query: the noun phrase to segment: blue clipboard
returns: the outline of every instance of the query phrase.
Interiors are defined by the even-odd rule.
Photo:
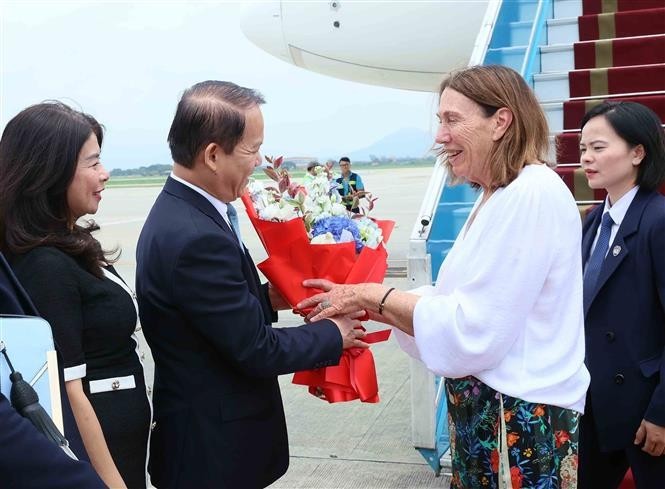
[[[4,345],[10,360],[15,370],[21,373],[24,379],[33,386],[39,397],[39,402],[52,419],[61,432],[64,432],[63,427],[58,366],[51,328],[48,322],[41,318],[30,316],[22,316],[0,315],[0,340]],[[9,378],[10,370],[4,357],[0,355],[0,390],[5,397],[10,398],[11,382]]]

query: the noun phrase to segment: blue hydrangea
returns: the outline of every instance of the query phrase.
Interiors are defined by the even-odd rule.
[[[333,236],[336,242],[339,242],[343,230],[346,230],[352,234],[355,244],[356,253],[359,253],[363,247],[358,227],[352,219],[344,216],[333,216],[320,219],[313,224],[311,231],[312,237],[330,232]]]

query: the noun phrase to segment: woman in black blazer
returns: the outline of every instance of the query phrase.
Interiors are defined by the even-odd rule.
[[[665,181],[665,139],[659,117],[645,106],[631,102],[604,102],[589,111],[582,120],[581,148],[581,164],[591,188],[607,190],[607,199],[585,219],[582,247],[584,274],[584,291],[586,362],[591,374],[591,382],[580,432],[580,488],[617,488],[629,466],[638,488],[665,488],[665,197],[658,192]]]
[[[146,459],[151,412],[143,371],[134,336],[137,320],[135,299],[112,266],[114,260],[90,233],[98,228],[94,223],[78,220],[85,215],[96,213],[106,183],[109,177],[100,160],[103,127],[93,118],[58,102],[47,102],[25,108],[6,125],[0,145],[0,246],[42,317],[50,323],[57,349],[63,362],[65,387],[83,443],[93,467],[109,487],[146,487]]]

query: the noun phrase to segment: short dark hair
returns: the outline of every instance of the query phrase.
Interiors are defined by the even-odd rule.
[[[75,175],[79,154],[87,139],[94,133],[101,147],[103,136],[103,129],[93,116],[75,110],[59,101],[49,101],[27,107],[8,122],[0,140],[0,249],[11,255],[23,254],[38,246],[53,246],[67,254],[80,259],[87,270],[100,278],[103,274],[99,265],[99,261],[114,262],[107,255],[115,252],[104,253],[100,244],[90,233],[99,227],[91,220],[84,227],[71,222],[72,217],[67,201],[67,191]]]
[[[239,86],[230,82],[209,80],[195,84],[184,92],[180,100],[167,138],[173,161],[188,168],[192,167],[196,157],[203,148],[213,142],[219,144],[226,154],[231,154],[242,137],[245,129],[245,111],[255,106],[265,103],[263,96],[255,90]]]
[[[342,161],[349,163],[349,164],[351,163],[349,158],[345,156],[344,156],[340,158],[339,163],[344,162]]]
[[[640,187],[650,191],[658,189],[665,181],[665,135],[659,117],[649,108],[636,102],[612,101],[606,101],[593,107],[586,113],[581,122],[581,130],[594,117],[603,116],[616,133],[631,147],[642,145],[646,154],[638,167],[638,172],[636,182]]]

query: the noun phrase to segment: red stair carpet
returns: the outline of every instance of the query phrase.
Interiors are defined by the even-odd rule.
[[[662,0],[583,0],[583,14],[587,15],[614,12],[636,11],[640,10],[656,8],[664,6]]]
[[[637,102],[648,107],[660,116],[661,120],[665,120],[665,97],[661,95],[640,95],[636,96],[617,96],[611,97],[589,98],[578,100],[569,100],[564,103],[564,118],[563,120],[564,130],[574,130],[579,129],[581,121],[586,112],[594,106],[599,104],[604,100]]]
[[[575,69],[601,68],[623,66],[630,66],[644,64],[665,63],[665,34],[635,37],[607,39],[574,43]]]
[[[628,100],[644,104],[656,112],[665,125],[665,0],[583,0],[583,14],[578,20],[580,42],[574,44],[575,70],[569,73],[570,98],[577,98],[563,103],[564,133],[556,135],[557,163],[565,164],[579,163],[579,124],[583,116],[590,108],[604,100]],[[583,217],[592,207],[586,202],[601,201],[605,196],[605,192],[589,188],[584,174],[579,166],[562,166],[556,170],[573,194]],[[619,489],[635,489],[635,483],[629,469]],[[665,184],[660,191],[665,195]]]
[[[604,100],[627,100],[642,103],[656,112],[665,124],[665,0],[582,0],[584,14],[578,18],[579,41],[573,45],[575,70],[569,72],[570,100],[563,102],[564,133],[556,135],[557,163],[578,165],[557,167],[558,173],[574,195],[583,217],[592,206],[588,205],[588,201],[601,201],[605,196],[605,191],[589,189],[584,173],[579,169],[579,125],[583,116],[590,108]],[[661,190],[665,195],[665,187]]]
[[[665,9],[662,1],[659,8],[606,13],[579,16],[578,21],[581,41],[618,38],[657,34],[665,32]]]

